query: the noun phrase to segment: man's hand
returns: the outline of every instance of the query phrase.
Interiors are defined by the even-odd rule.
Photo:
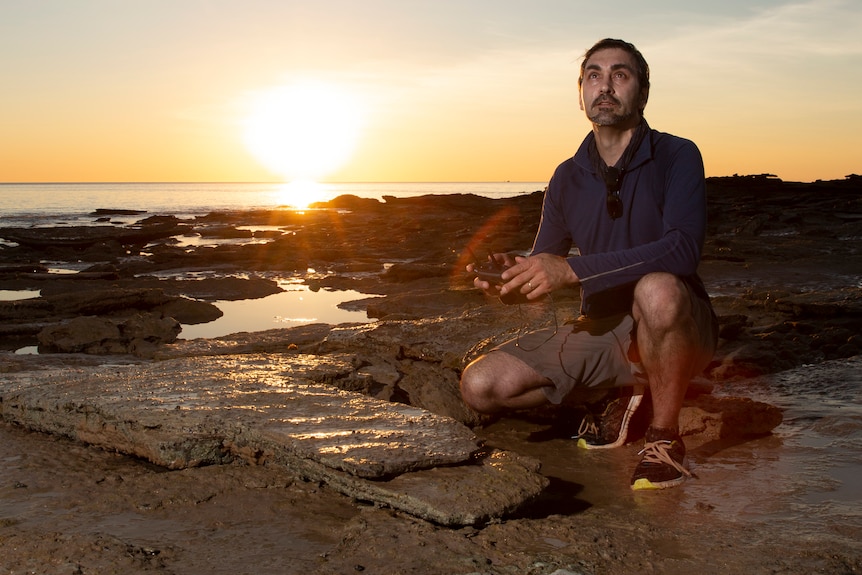
[[[494,296],[500,296],[500,284],[492,284],[491,282],[476,277],[474,280],[474,286],[481,289],[489,295]],[[496,264],[504,268],[508,268],[515,265],[516,261],[510,254],[504,253],[494,253],[488,257],[493,258]],[[469,273],[475,272],[475,264],[469,264],[465,267]],[[504,275],[504,280],[507,278]]]
[[[516,290],[525,295],[528,300],[533,300],[564,287],[579,285],[579,279],[565,258],[560,256],[544,253],[540,253],[526,257],[516,257],[514,265],[508,268],[503,274],[504,283],[500,289],[500,295],[503,296]]]

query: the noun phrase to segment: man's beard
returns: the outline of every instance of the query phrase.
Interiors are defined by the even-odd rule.
[[[600,126],[627,126],[635,123],[639,116],[638,111],[624,108],[621,104],[619,100],[609,95],[603,95],[595,99],[591,107],[595,111],[598,104],[605,101],[608,101],[618,106],[614,109],[599,109],[596,111],[588,114],[588,119],[594,124]],[[617,110],[624,110],[621,112]]]

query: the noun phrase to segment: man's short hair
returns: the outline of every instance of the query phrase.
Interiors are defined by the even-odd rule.
[[[648,92],[650,87],[650,78],[649,67],[645,59],[641,53],[633,44],[619,39],[606,38],[599,41],[586,51],[581,64],[578,85],[579,89],[581,88],[585,72],[586,63],[593,54],[601,50],[618,48],[624,50],[632,56],[635,62],[639,88]]]

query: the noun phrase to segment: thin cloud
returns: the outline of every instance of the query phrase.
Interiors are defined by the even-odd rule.
[[[862,54],[862,5],[856,0],[812,0],[808,2],[790,4],[762,10],[749,17],[722,20],[719,24],[700,24],[671,35],[667,41],[655,43],[649,50],[670,54],[689,60],[699,60],[703,58],[712,63],[724,61],[738,64],[743,56],[789,58],[803,56],[853,56]]]

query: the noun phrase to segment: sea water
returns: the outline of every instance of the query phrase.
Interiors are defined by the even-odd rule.
[[[738,473],[737,482],[748,484],[747,499],[734,501],[740,520],[785,525],[787,530],[802,539],[816,540],[821,537],[844,543],[862,557],[862,483],[858,480],[862,469],[862,357],[857,357],[801,366],[792,370],[726,386],[726,393],[748,397],[775,405],[784,410],[784,421],[772,435],[719,453],[703,463],[704,475],[711,467],[719,465],[732,466]],[[715,498],[727,486],[715,485]]]

